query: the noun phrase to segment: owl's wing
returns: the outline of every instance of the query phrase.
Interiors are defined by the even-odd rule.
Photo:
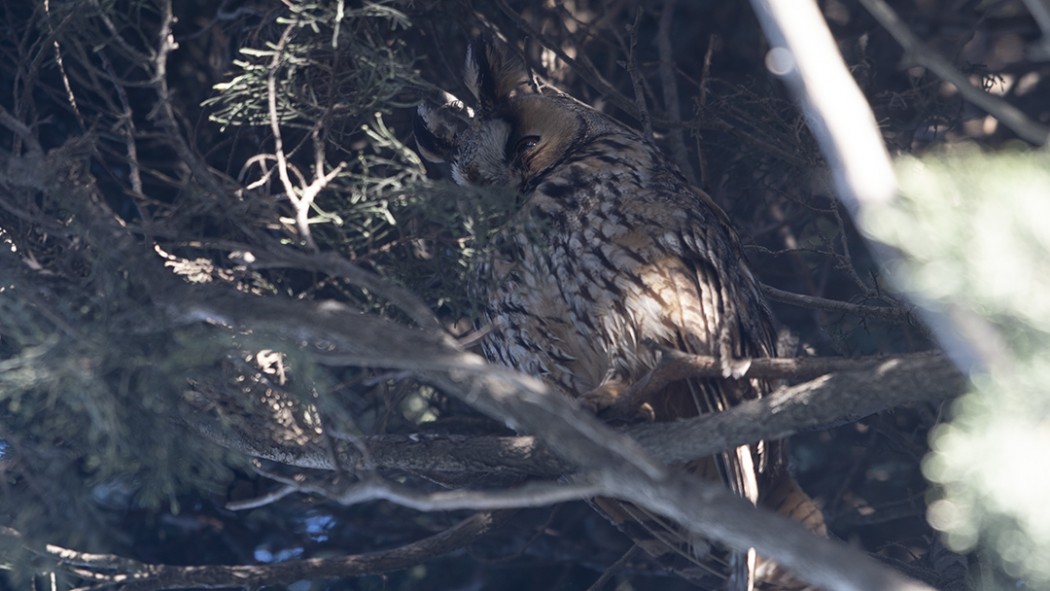
[[[683,261],[691,267],[698,306],[704,332],[696,334],[695,323],[680,323],[680,349],[690,353],[717,356],[721,361],[724,379],[691,379],[686,381],[693,405],[683,416],[723,411],[744,401],[763,397],[772,391],[774,385],[764,380],[740,378],[753,358],[776,357],[776,335],[773,321],[757,282],[746,263],[742,248],[725,215],[704,193],[698,191],[699,197],[707,205],[714,223],[699,224],[682,230]],[[715,460],[721,478],[733,491],[756,505],[760,504],[793,518],[820,535],[826,535],[822,513],[784,468],[782,443],[762,441],[722,452]],[[762,588],[805,589],[809,587],[769,561],[762,561],[753,550],[730,556],[730,588]],[[690,295],[684,292],[681,297],[688,302]]]
[[[658,265],[647,265],[637,272],[638,280],[659,306],[635,306],[644,311],[658,309],[658,319],[647,318],[669,330],[645,331],[658,344],[694,354],[717,356],[725,361],[726,378],[695,378],[672,384],[648,400],[656,421],[670,421],[728,409],[742,401],[760,397],[770,389],[766,383],[736,379],[729,375],[739,360],[773,355],[773,333],[771,320],[736,247],[731,231],[713,210],[701,220],[651,236],[650,251],[665,254]],[[660,517],[633,506],[598,498],[594,503],[649,554],[685,578],[705,588],[754,589],[757,558],[754,551],[736,552],[713,544]],[[743,446],[678,466],[682,469],[707,480],[721,480],[737,494],[755,504],[760,500],[762,473],[770,466],[767,443]]]

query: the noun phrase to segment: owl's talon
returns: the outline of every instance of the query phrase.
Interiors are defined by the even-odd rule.
[[[639,419],[646,422],[655,422],[655,410],[647,401],[634,408],[632,417],[632,408],[625,406],[631,402],[625,398],[630,389],[628,384],[618,381],[606,383],[580,396],[579,400],[582,406],[597,415],[605,413],[604,419],[612,419],[616,418],[625,419]]]

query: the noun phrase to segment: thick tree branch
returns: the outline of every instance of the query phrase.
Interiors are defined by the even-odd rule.
[[[938,354],[918,354],[868,361],[865,369],[831,373],[798,385],[782,388],[760,400],[746,402],[722,413],[703,415],[694,419],[665,424],[642,425],[631,429],[630,434],[655,456],[666,462],[682,461],[705,456],[731,447],[764,439],[779,439],[804,430],[852,422],[869,415],[904,404],[943,400],[964,393],[968,381],[945,356]],[[808,369],[818,371],[821,364],[838,365],[846,360],[770,360],[755,360],[760,366],[782,369],[798,362],[815,361]]]
[[[895,175],[876,122],[866,101],[841,59],[836,45],[815,2],[811,0],[751,0],[751,4],[772,47],[766,61],[770,69],[782,78],[801,103],[809,126],[830,166],[837,192],[852,215],[861,204],[885,203],[892,199],[896,191]]]
[[[723,412],[675,422],[636,425],[623,430],[663,463],[687,461],[760,440],[778,439],[802,431],[838,425],[902,405],[947,400],[962,393],[968,382],[947,358],[937,352],[852,359],[840,358],[754,359],[745,377],[796,380],[821,376],[793,386],[783,387],[761,400],[748,402]],[[452,486],[482,482],[488,483],[515,482],[529,477],[552,478],[573,472],[576,468],[556,455],[535,436],[510,437],[414,434],[362,437],[359,441],[368,451],[371,468],[409,472]],[[335,464],[325,446],[278,446],[270,441],[256,441],[234,436],[202,419],[191,426],[224,446],[257,457],[297,467],[334,470]],[[720,376],[720,366],[716,358],[678,354],[664,367],[673,378]],[[339,464],[358,472],[367,470],[361,454],[353,445],[345,444],[339,447]]]

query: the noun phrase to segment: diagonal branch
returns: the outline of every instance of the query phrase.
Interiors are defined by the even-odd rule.
[[[801,431],[853,422],[871,414],[905,404],[945,400],[963,393],[969,381],[944,355],[925,353],[865,361],[866,368],[830,373],[804,383],[779,389],[763,399],[745,402],[724,412],[666,424],[639,425],[629,431],[645,448],[665,462],[677,462],[705,456],[739,445],[766,439],[779,439]],[[818,370],[821,364],[838,365],[846,360],[769,360],[753,360],[759,369],[780,369],[803,362],[814,361],[811,369]]]
[[[1050,137],[1050,128],[1030,118],[1021,110],[1004,100],[974,86],[963,73],[936,52],[925,46],[916,38],[892,8],[883,0],[860,0],[861,3],[897,41],[905,51],[906,58],[933,71],[936,75],[952,84],[966,100],[995,117],[1020,137],[1025,140],[1039,146],[1045,145]],[[1032,1],[1029,6],[1042,6]]]

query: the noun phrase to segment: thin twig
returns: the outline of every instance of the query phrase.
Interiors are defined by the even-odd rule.
[[[61,46],[57,38],[56,32],[51,21],[52,17],[50,9],[50,0],[45,0],[43,4],[48,27],[52,40],[56,64],[60,73],[66,93],[66,97],[79,124],[82,130],[87,128],[84,118],[79,109],[77,101],[67,74],[63,60]],[[65,22],[72,18],[75,12],[71,12],[64,18]]]
[[[141,199],[145,197],[142,180],[142,167],[139,159],[136,138],[137,132],[131,107],[125,88],[118,78],[110,62],[105,53],[101,53],[99,58],[113,85],[115,93],[119,99],[121,112],[118,121],[124,140],[128,166],[129,181],[131,185],[132,192],[136,199]],[[143,216],[147,226],[149,225],[149,218],[143,207],[138,209]]]
[[[699,172],[698,185],[706,188],[712,181],[708,172],[709,168],[706,149],[703,144],[702,130],[705,126],[705,111],[708,100],[708,94],[711,78],[711,67],[713,62],[715,47],[721,41],[716,32],[708,36],[708,42],[703,61],[703,67],[699,77],[696,101],[696,127],[693,131],[696,143],[697,157]]]
[[[420,511],[491,510],[547,506],[569,501],[581,500],[596,496],[605,491],[589,473],[579,473],[561,482],[529,482],[518,487],[499,490],[470,490],[462,489],[449,491],[421,492],[378,477],[371,476],[346,486],[334,486],[326,482],[313,482],[299,475],[293,478],[260,469],[256,469],[259,474],[286,485],[284,490],[321,496],[347,506],[378,500],[383,500]],[[255,505],[249,503],[243,506],[252,509]]]
[[[632,547],[626,552],[615,562],[604,570],[600,576],[588,587],[586,591],[599,591],[622,569],[632,560],[638,556],[641,551],[639,545],[632,545]]]
[[[762,293],[772,300],[798,306],[851,314],[863,317],[876,318],[887,321],[905,323],[913,322],[912,310],[907,308],[863,305],[785,291],[763,284]]]
[[[274,146],[274,154],[276,158],[278,176],[284,188],[286,196],[292,204],[295,212],[296,226],[301,238],[310,250],[316,252],[318,248],[312,236],[309,226],[309,214],[313,199],[301,194],[293,184],[289,175],[289,163],[284,149],[282,132],[277,107],[277,97],[276,76],[285,50],[296,24],[287,25],[274,49],[267,77],[267,96],[268,114]]]
[[[166,0],[158,6],[162,17],[157,36],[158,43],[156,50],[152,52],[152,61],[153,71],[149,83],[157,94],[157,107],[155,111],[162,127],[167,131],[166,138],[173,140],[171,144],[179,158],[179,162],[189,167],[194,179],[201,184],[216,198],[224,197],[227,193],[218,178],[195,150],[190,148],[186,138],[180,127],[179,118],[175,110],[174,101],[167,79],[167,58],[177,47],[172,28],[175,18],[170,0]],[[106,15],[106,11],[102,9],[97,0],[93,0],[101,18],[113,36],[112,40],[127,51],[133,51]],[[131,61],[140,61],[136,58]]]

